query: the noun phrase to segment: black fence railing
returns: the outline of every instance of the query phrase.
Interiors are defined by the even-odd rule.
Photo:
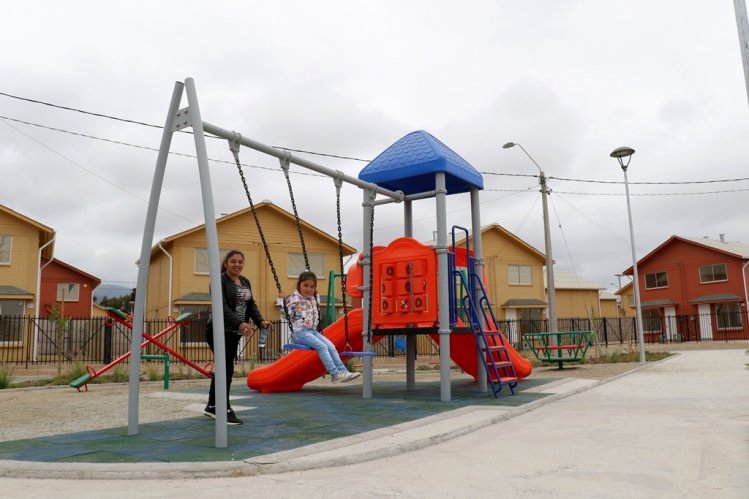
[[[105,365],[115,362],[131,350],[131,330],[123,325],[100,318],[67,318],[63,320],[42,319],[37,317],[0,315],[0,364],[26,365],[79,363],[97,365]],[[712,314],[693,316],[647,317],[643,324],[645,343],[669,343],[749,340],[749,320],[745,309],[740,313],[723,316]],[[166,333],[170,323],[166,320],[146,320],[144,331],[197,364],[210,363],[213,358],[205,340],[205,319],[194,319]],[[557,320],[559,331],[593,331],[598,345],[611,346],[638,343],[635,318],[603,318],[583,319],[569,318]],[[236,362],[272,362],[284,355],[283,345],[289,342],[289,331],[285,322],[278,321],[268,336],[265,349],[258,348],[258,334],[243,341]],[[499,325],[515,348],[523,350],[523,333],[548,332],[548,322],[544,320],[501,320]],[[377,357],[392,357],[405,356],[405,336],[386,336],[372,347]],[[416,354],[422,357],[439,356],[439,347],[427,335],[418,335]],[[145,355],[163,353],[160,348],[147,342],[142,351]]]

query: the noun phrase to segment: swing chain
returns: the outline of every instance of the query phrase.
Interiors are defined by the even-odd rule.
[[[307,253],[301,224],[296,205],[292,186],[289,174],[290,162],[290,153],[287,151],[283,151],[285,155],[281,158],[279,158],[281,168],[283,169],[289,192],[293,211],[299,236],[306,270],[311,270]]]
[[[239,158],[239,142],[242,136],[238,133],[234,132],[233,138],[229,142],[229,146],[234,156],[236,164],[245,192],[247,198],[250,205],[255,222],[265,253],[267,259],[269,263],[276,286],[279,293],[282,293],[282,289],[280,283],[262,228],[244,175]]]
[[[341,275],[341,288],[344,316],[344,328],[346,347],[350,347],[349,338],[347,301],[346,298],[346,274],[344,270],[343,253],[342,227],[341,216],[341,202],[340,198],[341,194],[342,180],[340,176],[333,179],[336,187],[336,206],[337,224],[338,238],[339,260],[339,264]]]

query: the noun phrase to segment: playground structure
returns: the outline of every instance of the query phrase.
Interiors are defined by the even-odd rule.
[[[168,389],[168,378],[169,374],[168,367],[169,358],[168,354],[170,354],[208,378],[212,377],[212,373],[206,368],[201,367],[188,359],[178,352],[159,340],[161,338],[179,327],[188,323],[191,317],[192,313],[185,313],[176,318],[169,317],[169,326],[156,334],[150,335],[144,331],[140,335],[146,340],[139,344],[141,349],[150,344],[154,345],[166,353],[157,355],[139,355],[142,360],[163,360],[165,364],[165,389]],[[90,365],[86,367],[87,373],[78,378],[70,383],[71,387],[76,388],[79,392],[83,387],[86,391],[90,382],[131,357],[132,351],[124,354],[97,371]],[[105,309],[107,322],[116,322],[130,329],[134,328],[131,318],[119,310],[109,307]]]
[[[393,241],[386,247],[375,248],[373,256],[374,266],[373,302],[379,305],[372,308],[372,345],[389,335],[398,334],[413,338],[414,334],[428,334],[435,342],[440,343],[440,336],[436,334],[437,304],[434,294],[437,287],[436,256],[434,249],[410,238],[403,237]],[[513,392],[517,381],[531,374],[531,363],[517,352],[496,329],[496,319],[485,319],[486,328],[468,326],[458,316],[471,316],[472,305],[465,302],[469,300],[469,293],[451,295],[452,324],[453,334],[449,335],[451,359],[468,374],[477,379],[481,373],[490,372],[489,380],[496,398],[504,384]],[[306,348],[294,348],[272,365],[252,370],[247,377],[248,388],[262,392],[283,392],[300,390],[305,384],[326,374],[316,352]],[[363,311],[359,308],[348,312],[348,331],[343,316],[326,328],[323,333],[334,344],[341,355],[361,356],[366,341],[363,332]],[[362,274],[360,265],[355,265],[349,271],[346,281],[348,293],[357,298],[364,296],[361,290]],[[466,251],[458,252],[459,258],[451,251],[451,266],[453,275],[462,274],[458,267],[467,265]],[[489,345],[480,371],[477,362],[477,340]],[[467,321],[469,325],[480,323],[475,317]],[[464,290],[469,286],[466,282],[459,285],[459,290]]]
[[[363,223],[363,252],[358,264],[361,268],[362,320],[362,352],[371,352],[375,335],[410,330],[406,337],[407,367],[406,380],[407,390],[415,389],[415,334],[430,333],[440,343],[440,400],[451,401],[451,351],[458,326],[456,308],[450,306],[456,277],[460,280],[462,309],[467,320],[465,336],[473,342],[473,355],[479,390],[486,391],[489,381],[496,396],[504,383],[512,385],[518,381],[509,346],[486,311],[488,299],[482,285],[483,267],[479,197],[484,182],[479,172],[443,143],[424,131],[412,132],[393,144],[365,167],[357,178],[250,139],[202,120],[194,81],[188,77],[184,82],[175,82],[158,154],[146,218],[139,262],[133,325],[132,357],[128,411],[128,434],[138,434],[138,398],[137,365],[140,359],[140,337],[144,321],[145,300],[157,209],[173,134],[185,128],[192,128],[199,172],[209,263],[211,289],[220,289],[219,250],[212,190],[205,135],[209,134],[227,140],[239,167],[238,150],[241,145],[279,159],[282,168],[288,176],[288,164],[294,164],[330,177],[338,189],[345,181],[362,189]],[[385,250],[377,257],[373,243],[374,209],[377,205],[398,202],[404,205],[404,238],[413,238],[413,200],[435,199],[436,213],[436,246],[426,249],[412,265],[401,259],[397,249],[392,255]],[[450,268],[450,250],[447,239],[447,195],[470,193],[471,228],[474,248],[472,253],[466,248],[466,276]],[[226,447],[226,393],[225,345],[222,335],[216,335],[214,343],[216,394],[216,447]],[[363,356],[362,397],[373,398],[372,356]],[[427,287],[415,292],[408,282],[422,268]],[[215,292],[211,297],[212,309],[222,310],[221,297]],[[223,316],[214,315],[214,330],[223,331]],[[187,95],[188,107],[180,108],[184,90]],[[312,355],[301,351],[287,355]]]

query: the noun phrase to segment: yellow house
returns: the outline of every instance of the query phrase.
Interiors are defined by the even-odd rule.
[[[208,254],[204,224],[161,240],[152,248],[146,303],[146,320],[165,319],[170,315],[174,317],[186,312],[192,313],[194,318],[205,318],[210,307]],[[243,274],[250,279],[255,298],[262,314],[268,320],[281,319],[275,304],[278,293],[273,273],[264,250],[250,207],[217,219],[218,246],[222,257],[228,250],[238,249],[244,253],[245,263]],[[295,289],[296,279],[305,266],[296,220],[292,214],[269,202],[255,204],[256,211],[283,294],[289,294]],[[329,271],[339,272],[339,247],[337,239],[309,224],[300,220],[310,268],[318,277],[318,287],[323,307],[327,302]],[[345,259],[356,252],[353,247],[343,244],[341,249]],[[340,280],[335,285],[335,296],[340,300]]]
[[[485,267],[485,274],[489,283],[487,292],[498,320],[517,321],[542,321],[547,307],[543,274],[545,255],[498,224],[492,224],[481,228],[482,250]],[[456,243],[458,247],[465,244],[463,240]],[[473,248],[473,239],[471,235],[470,242]]]
[[[37,304],[40,282],[40,263],[43,258],[49,260],[53,258],[55,234],[54,230],[0,204],[0,315],[13,316],[38,315]]]
[[[633,283],[629,282],[617,291],[615,294],[620,297],[620,307],[619,312],[621,317],[634,318],[636,314],[635,308]]]
[[[601,317],[606,318],[614,318],[619,317],[619,300],[616,294],[606,291],[601,291],[599,298],[601,306]]]
[[[600,293],[604,288],[598,284],[584,279],[572,272],[554,270],[555,294],[556,311],[558,319],[577,318],[596,318],[605,317],[602,305]],[[616,317],[616,313],[611,317]]]

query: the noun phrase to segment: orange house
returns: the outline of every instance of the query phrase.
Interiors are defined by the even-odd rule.
[[[638,261],[638,274],[644,333],[647,341],[749,339],[747,312],[749,273],[749,245],[727,241],[723,238],[716,240],[673,236]],[[631,276],[633,271],[631,267],[624,273]]]

